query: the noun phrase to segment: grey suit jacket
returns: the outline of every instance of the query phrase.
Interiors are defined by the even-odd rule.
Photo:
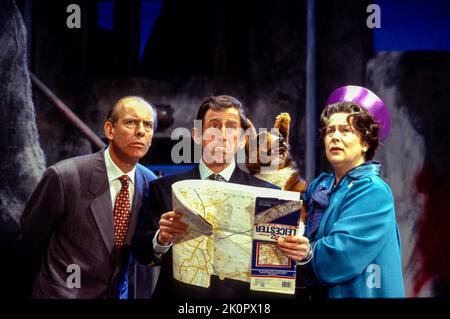
[[[21,246],[26,271],[33,279],[32,298],[118,298],[127,296],[127,270],[130,260],[130,241],[136,227],[137,216],[143,200],[148,197],[148,183],[157,177],[149,170],[138,163],[135,178],[135,191],[128,234],[116,264],[113,259],[114,243],[114,231],[113,210],[103,151],[97,153],[65,160],[49,167],[31,196],[21,218],[22,235]]]

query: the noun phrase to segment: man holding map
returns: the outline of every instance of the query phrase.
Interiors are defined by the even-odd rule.
[[[240,170],[235,163],[235,156],[239,148],[245,147],[245,139],[242,133],[242,129],[246,129],[246,118],[240,102],[231,96],[221,95],[206,99],[200,106],[196,119],[202,121],[202,128],[192,128],[192,136],[195,142],[202,146],[202,157],[198,166],[188,172],[159,179],[150,183],[150,200],[143,205],[139,226],[133,239],[133,254],[135,259],[144,264],[162,263],[159,279],[154,292],[153,298],[243,298],[256,296],[255,292],[250,290],[250,286],[248,282],[212,275],[210,283],[208,288],[188,284],[174,279],[173,274],[172,248],[173,239],[183,235],[188,227],[180,221],[181,215],[173,211],[172,196],[172,185],[179,181],[196,179],[229,182],[238,184],[276,189],[276,187]],[[151,212],[145,214],[147,208]]]

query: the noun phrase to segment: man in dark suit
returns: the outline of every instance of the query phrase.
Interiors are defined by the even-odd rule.
[[[126,298],[128,288],[127,269],[131,259],[130,242],[136,227],[137,217],[141,204],[148,199],[148,184],[157,177],[137,161],[147,153],[150,146],[157,120],[155,109],[141,97],[130,96],[121,99],[111,108],[104,126],[104,132],[109,141],[109,147],[94,154],[68,159],[49,167],[31,196],[21,218],[22,235],[21,244],[24,265],[27,273],[33,277],[32,298]]]
[[[192,128],[192,136],[194,141],[202,146],[202,158],[198,166],[192,170],[185,173],[160,179],[150,183],[150,200],[144,204],[139,217],[140,221],[132,245],[133,255],[136,260],[144,264],[162,263],[159,279],[155,288],[153,298],[234,298],[257,297],[261,295],[250,291],[249,283],[230,279],[221,280],[216,276],[212,275],[210,287],[206,288],[185,284],[173,279],[172,253],[170,249],[173,236],[183,234],[186,230],[186,225],[180,221],[180,214],[173,212],[171,185],[178,181],[189,179],[209,179],[261,187],[277,188],[242,171],[237,167],[234,159],[238,149],[244,147],[245,139],[241,131],[246,128],[247,121],[240,102],[231,96],[217,96],[206,99],[201,105],[196,119],[202,121],[202,128]]]

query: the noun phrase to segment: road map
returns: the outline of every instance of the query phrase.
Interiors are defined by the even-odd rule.
[[[172,184],[173,210],[182,214],[182,221],[188,225],[188,230],[183,237],[177,239],[173,246],[173,260],[174,278],[180,281],[194,285],[205,287],[210,287],[210,275],[218,275],[221,279],[228,278],[242,281],[250,282],[253,238],[255,218],[255,209],[256,197],[280,198],[289,201],[289,205],[296,208],[299,204],[299,193],[206,180],[185,180]],[[286,210],[280,207],[266,212],[261,221],[270,221],[269,215],[278,216],[283,216]],[[286,263],[286,257],[277,254],[276,263]],[[273,255],[273,249],[269,249],[271,254],[270,259]]]

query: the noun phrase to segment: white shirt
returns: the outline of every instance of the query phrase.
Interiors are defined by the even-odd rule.
[[[203,159],[201,159],[199,164],[199,168],[200,176],[201,180],[206,180],[211,174],[215,174],[203,161]],[[230,180],[231,176],[233,173],[236,166],[234,159],[225,169],[218,173],[220,175],[228,182]]]
[[[155,235],[152,242],[153,244],[153,248],[156,254],[163,254],[167,252],[171,246],[173,244],[170,244],[166,246],[158,244],[157,240],[159,233],[159,228]],[[200,179],[202,180],[206,180],[211,174],[215,174],[210,168],[206,166],[206,165],[201,158],[199,165]],[[218,173],[220,175],[228,182],[230,180],[231,176],[233,173],[236,166],[234,159],[225,169]]]
[[[111,158],[109,151],[109,146],[104,153],[107,174],[110,191],[112,207],[114,211],[115,200],[122,187],[122,184],[119,179],[123,175],[127,175],[129,182],[128,189],[129,193],[130,207],[132,207],[134,191],[135,174],[136,168],[135,166],[131,171],[126,174],[115,164]]]

